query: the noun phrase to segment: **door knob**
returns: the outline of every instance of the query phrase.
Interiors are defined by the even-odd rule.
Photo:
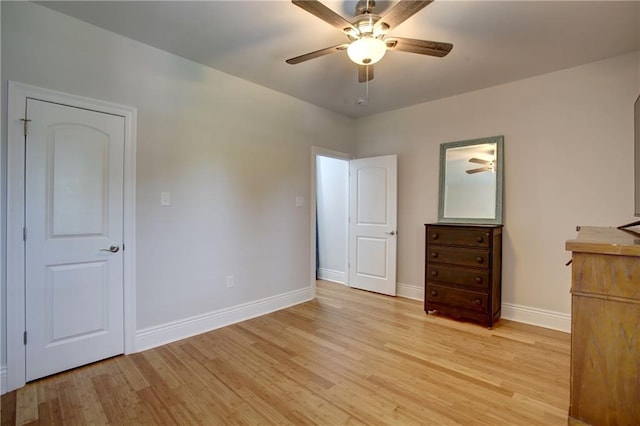
[[[389,232],[385,232],[386,234],[391,235],[395,235],[396,233],[395,231],[391,231]]]
[[[120,247],[117,245],[113,245],[109,247],[111,248],[105,249],[100,249],[100,251],[106,251],[114,253],[117,253],[119,251]]]

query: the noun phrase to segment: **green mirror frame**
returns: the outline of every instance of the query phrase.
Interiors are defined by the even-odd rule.
[[[503,178],[504,136],[493,136],[484,138],[445,143],[440,145],[439,200],[438,223],[502,224],[503,208]]]

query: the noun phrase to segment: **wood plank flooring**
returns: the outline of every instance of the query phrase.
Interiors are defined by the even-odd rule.
[[[121,356],[29,383],[23,388],[2,396],[2,425],[202,424],[207,425],[235,424],[406,425],[418,424],[507,425],[566,425],[569,399],[569,334],[501,320],[490,330],[478,325],[424,313],[421,302],[383,296],[325,282],[318,282],[317,300],[137,354]]]

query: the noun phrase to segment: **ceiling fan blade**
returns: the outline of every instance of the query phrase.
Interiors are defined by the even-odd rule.
[[[288,59],[285,61],[289,64],[296,64],[316,58],[322,56],[342,50],[346,50],[349,45],[348,42],[344,44],[338,45],[319,50]]]
[[[386,24],[387,29],[395,28],[400,24],[431,3],[433,0],[401,0],[393,6],[375,25],[377,28]]]
[[[468,161],[471,163],[481,164],[483,165],[487,165],[491,164],[491,161],[486,160],[477,158],[470,158]]]
[[[439,57],[444,57],[452,50],[453,46],[451,43],[438,42],[414,39],[395,37],[386,38],[387,49]]]
[[[374,78],[374,70],[373,65],[358,65],[358,81],[361,83],[365,82],[370,81]]]
[[[466,171],[467,174],[472,174],[481,172],[488,171],[491,169],[487,167],[481,167],[483,168],[479,168],[467,170]]]
[[[328,23],[341,31],[348,33],[354,32],[356,34],[358,33],[358,29],[345,19],[318,1],[314,0],[292,0],[292,3]]]

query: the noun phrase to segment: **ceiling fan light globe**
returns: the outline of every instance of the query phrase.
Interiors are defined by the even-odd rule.
[[[371,65],[377,63],[385,55],[387,47],[384,41],[380,39],[369,37],[364,37],[351,43],[347,49],[347,53],[350,59],[357,64],[362,65]]]

